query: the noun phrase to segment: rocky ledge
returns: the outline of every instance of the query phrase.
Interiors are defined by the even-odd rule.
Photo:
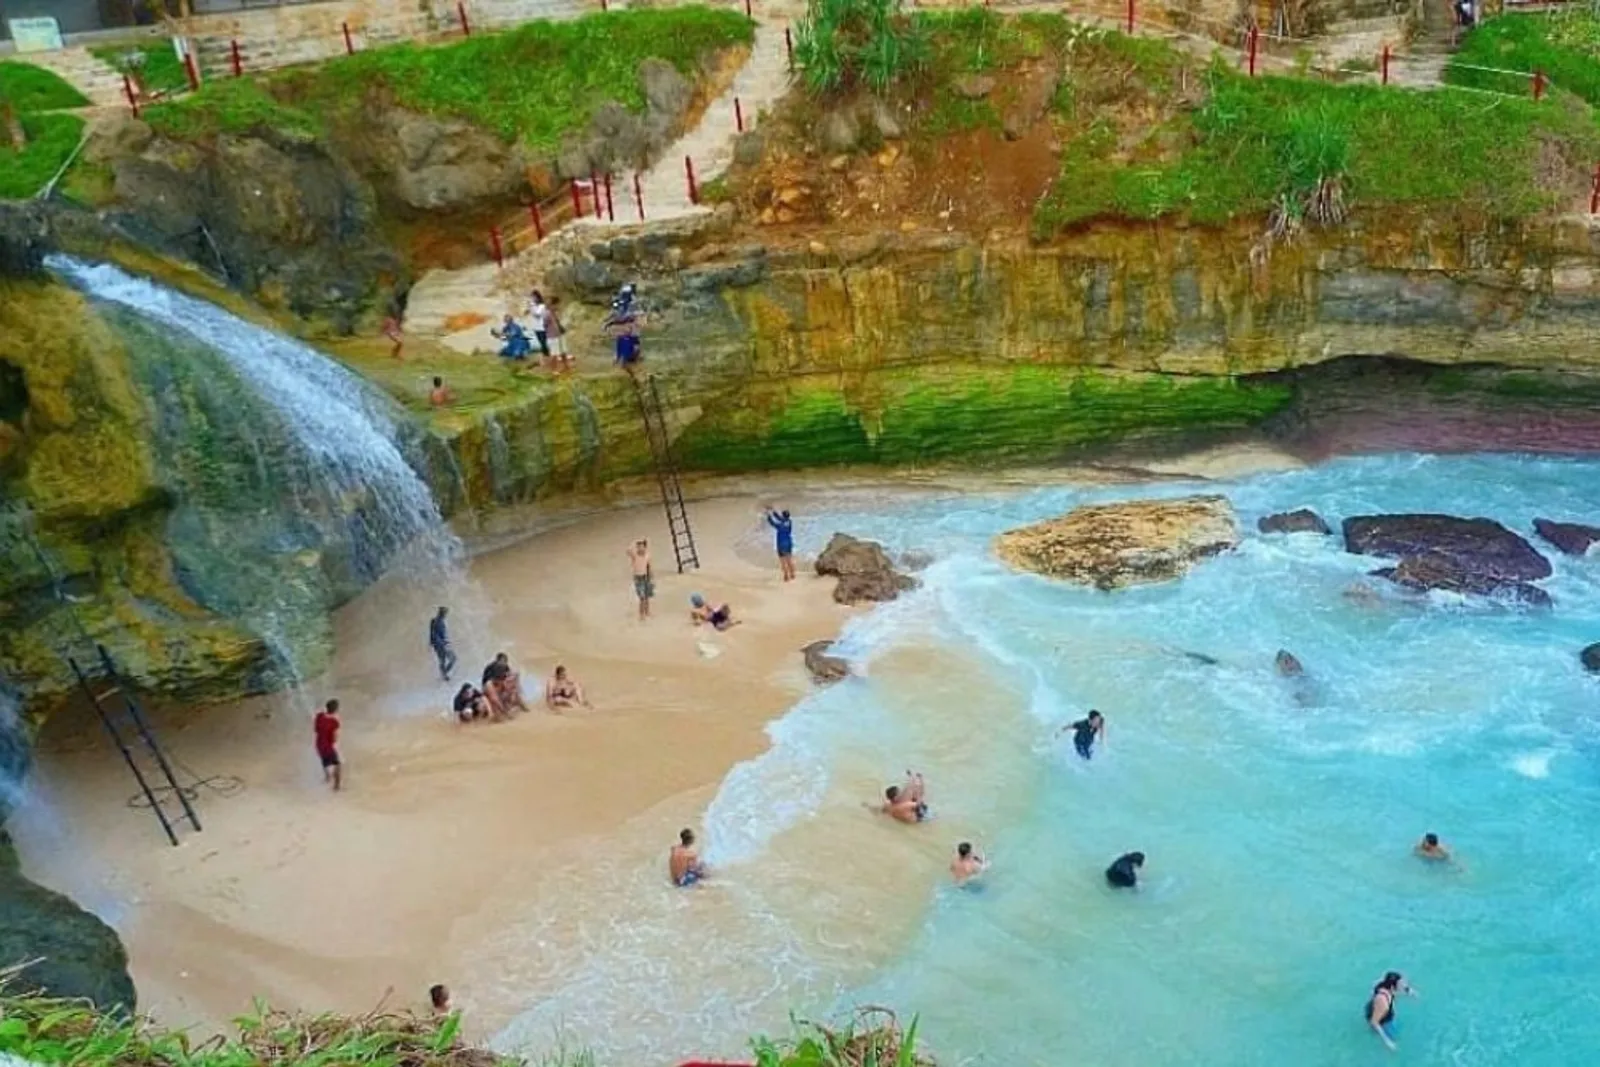
[[[918,581],[896,571],[890,558],[881,545],[876,542],[861,540],[843,533],[835,533],[814,564],[817,575],[838,577],[833,596],[835,601],[842,604],[854,604],[895,600],[900,593],[916,587]]]
[[[1187,572],[1199,561],[1233,548],[1239,541],[1234,511],[1225,496],[1202,495],[1168,500],[1130,501],[1081,507],[1061,517],[1002,533],[994,546],[999,557],[1013,567],[1061,579],[1090,584],[1104,590],[1173,579]]]
[[[1396,559],[1398,563],[1372,572],[1405,588],[1421,591],[1436,589],[1460,594],[1495,597],[1533,606],[1549,606],[1549,593],[1532,583],[1553,573],[1549,562],[1522,537],[1494,520],[1433,514],[1353,516],[1342,523],[1346,549],[1353,553]]]

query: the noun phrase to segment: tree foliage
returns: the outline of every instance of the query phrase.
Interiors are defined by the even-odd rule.
[[[902,77],[925,67],[929,53],[926,33],[915,17],[903,10],[899,0],[808,0],[806,15],[799,21],[794,53],[808,90],[818,95],[848,90],[862,84],[881,94]]]

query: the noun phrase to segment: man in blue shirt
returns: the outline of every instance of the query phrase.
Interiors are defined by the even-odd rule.
[[[429,621],[429,644],[435,654],[443,680],[448,682],[457,658],[450,645],[446,623],[447,607],[440,606],[436,615]]]
[[[788,510],[776,511],[769,507],[766,511],[766,521],[775,531],[776,551],[779,561],[783,580],[787,582],[795,579],[795,570],[792,557],[793,553],[793,539],[792,520]]]

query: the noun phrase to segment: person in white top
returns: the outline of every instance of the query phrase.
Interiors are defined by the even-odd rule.
[[[550,312],[541,293],[532,289],[527,311],[531,326],[541,352],[542,359],[548,361],[551,355],[548,334],[548,327]]]

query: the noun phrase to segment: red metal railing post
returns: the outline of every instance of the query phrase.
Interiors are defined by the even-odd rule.
[[[693,169],[692,160],[687,154],[685,160],[688,193],[691,204],[699,205],[699,195]]]
[[[1256,76],[1259,32],[1257,26],[1251,25],[1248,37],[1248,73],[1250,77]]]
[[[342,22],[341,26],[344,42],[348,55],[353,55],[355,51],[351,32],[347,22]]]
[[[1536,102],[1542,99],[1546,86],[1546,79],[1544,73],[1537,69],[1533,74],[1532,81],[1532,90],[1533,98]]]
[[[234,77],[238,77],[242,76],[242,54],[237,39],[231,40],[230,56],[232,71]]]
[[[530,201],[529,208],[530,219],[533,226],[537,241],[542,241],[544,238],[544,233],[540,211],[537,201]]]
[[[789,72],[793,74],[794,68],[794,49],[792,31],[787,25],[784,31],[788,68]]]
[[[503,268],[504,264],[503,251],[501,235],[499,227],[491,227],[490,234],[491,250],[497,266]]]
[[[608,11],[608,5],[607,0],[600,0],[601,11],[604,13]]]
[[[572,179],[569,183],[574,212],[574,218],[579,219],[584,218],[582,196],[577,184],[577,179]]]
[[[740,98],[736,96],[734,99],[734,107],[736,127],[736,132],[742,134],[744,131],[744,123]]]
[[[745,0],[744,5],[747,18],[753,18],[752,5],[752,0]]]
[[[134,88],[132,80],[128,74],[124,72],[123,79],[124,89],[134,118],[138,118],[140,114],[140,109],[138,101],[138,96]]]
[[[591,171],[590,178],[591,214],[597,220],[604,218],[604,206],[602,198],[602,188],[598,178],[594,171]]]
[[[457,7],[461,26],[464,36],[471,36],[471,28],[464,0],[459,0]]]
[[[614,201],[613,196],[612,174],[607,172],[604,182],[607,216],[608,221],[615,221]]]
[[[1136,0],[1127,0],[1126,23],[1126,32],[1131,35],[1135,33]]]
[[[1381,57],[1380,67],[1381,71],[1381,84],[1387,86],[1389,82],[1389,71],[1391,52],[1389,44],[1386,42],[1383,47]]]
[[[200,79],[193,52],[186,48],[184,55],[184,66],[187,79],[192,91],[198,91],[200,87]]]
[[[1597,163],[1593,180],[1590,202],[1589,213],[1592,215],[1600,214],[1600,163]]]
[[[642,187],[639,173],[636,170],[633,180],[634,195],[639,222],[645,221],[645,214],[642,193]]]

